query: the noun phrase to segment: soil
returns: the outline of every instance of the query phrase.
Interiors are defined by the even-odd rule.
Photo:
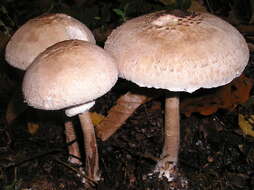
[[[102,180],[97,184],[91,183],[91,187],[85,187],[81,171],[82,166],[73,165],[68,162],[67,144],[65,142],[64,128],[63,123],[66,118],[63,112],[42,111],[29,108],[25,111],[9,126],[6,121],[6,111],[8,103],[15,94],[20,85],[19,74],[5,63],[1,54],[0,61],[4,63],[0,67],[0,190],[82,190],[86,189],[109,190],[176,190],[180,189],[187,190],[254,190],[254,137],[246,136],[239,127],[238,118],[239,114],[249,117],[254,114],[254,93],[252,89],[250,100],[244,104],[238,105],[232,111],[220,110],[209,116],[205,116],[195,113],[188,117],[181,115],[181,142],[178,167],[179,173],[177,179],[169,184],[166,179],[160,179],[152,173],[161,152],[163,144],[164,100],[163,92],[160,96],[139,107],[120,129],[108,140],[103,142],[98,139],[98,144],[100,159],[100,164]],[[120,95],[130,90],[130,84],[123,80],[119,80],[115,87],[108,93],[97,100],[96,105],[92,110],[105,115]],[[249,77],[254,78],[253,72],[254,68],[254,56],[252,52],[248,66],[244,73]],[[76,116],[71,119],[75,125],[77,133],[80,134],[80,124]],[[78,141],[82,144],[83,139],[79,136]]]

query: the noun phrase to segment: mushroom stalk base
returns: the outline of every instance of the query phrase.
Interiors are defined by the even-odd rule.
[[[168,180],[168,181],[172,181],[176,175],[176,170],[178,158],[179,145],[180,139],[180,124],[179,103],[179,99],[178,95],[176,95],[172,97],[167,97],[165,103],[165,119],[164,140],[164,144],[162,153],[158,162],[155,169],[155,172],[159,172],[159,177],[165,176]]]
[[[91,120],[90,115],[88,111],[84,111],[86,112],[79,114],[79,117],[81,125],[84,138],[84,144],[86,156],[86,160],[85,163],[86,163],[85,167],[85,171],[88,177],[89,178],[95,182],[99,181],[100,180],[99,163],[98,153],[96,140],[94,128],[93,124]]]

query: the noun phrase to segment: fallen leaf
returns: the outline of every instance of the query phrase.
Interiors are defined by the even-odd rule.
[[[254,29],[253,25],[240,25],[235,27],[243,34],[253,34],[254,33]]]
[[[234,80],[230,83],[229,84],[222,87],[220,87],[214,92],[216,93],[206,95],[202,95],[199,97],[191,97],[183,99],[180,106],[181,106],[181,112],[185,114],[188,118],[191,114],[195,112],[199,113],[203,115],[210,115],[214,113],[219,109],[233,110],[238,104],[241,104],[246,102],[249,98],[251,89],[252,89],[254,83],[253,79],[247,78],[246,76],[242,75],[240,77]]]
[[[143,95],[131,93],[132,92],[127,92],[127,93],[123,95],[117,100],[116,105],[113,106],[109,111],[107,117],[104,118],[102,122],[95,126],[96,133],[99,138],[103,141],[107,140],[110,136],[116,132],[124,123],[134,112],[139,106],[146,102],[152,99],[148,97]]]
[[[245,115],[239,114],[238,117],[238,123],[240,127],[245,135],[249,135],[253,137],[254,137],[254,115],[251,115],[247,117],[243,116]]]
[[[249,42],[247,43],[248,45],[248,49],[249,47],[250,52],[254,52],[254,44]]]
[[[222,101],[220,106],[218,107],[221,108],[231,110],[233,109],[239,104],[245,103],[248,100],[250,96],[250,92],[253,86],[254,82],[254,80],[243,75],[240,76],[240,77],[234,80],[229,84],[223,87],[219,88],[216,94],[216,95],[220,97],[221,101]]]
[[[106,117],[98,113],[94,112],[90,112],[90,116],[92,120],[94,126],[99,124],[99,123]]]
[[[216,112],[218,110],[218,106],[216,105],[219,100],[215,95],[213,98],[213,95],[207,95],[205,96],[197,97],[193,98],[193,97],[183,99],[181,103],[180,104],[180,109],[181,113],[185,114],[185,116],[190,117],[192,113],[196,112],[201,114],[204,115],[209,115]],[[207,102],[210,100],[212,100],[211,102]]]
[[[28,132],[32,135],[35,135],[40,127],[41,126],[37,123],[32,122],[28,122],[27,125]]]

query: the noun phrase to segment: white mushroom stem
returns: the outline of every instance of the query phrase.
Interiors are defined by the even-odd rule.
[[[81,125],[84,138],[84,142],[86,157],[86,162],[85,170],[87,174],[88,177],[94,181],[98,181],[100,180],[99,163],[98,151],[97,146],[94,128],[90,115],[88,111],[84,111],[86,112],[79,114],[79,117]]]
[[[80,158],[80,152],[78,142],[76,140],[76,136],[74,127],[72,122],[70,121],[66,121],[64,125],[65,125],[65,130],[66,140],[67,144],[71,142],[73,143],[68,146],[68,151],[69,155],[70,155],[68,159],[70,163],[81,165],[81,163],[79,159],[77,158]],[[82,113],[90,109],[95,103],[93,100],[92,102],[69,108],[65,110],[65,114],[69,117],[71,117],[80,114],[78,113]],[[76,142],[72,142],[74,141]]]
[[[74,126],[72,122],[73,121],[67,121],[64,123],[65,127],[66,143],[72,143],[68,146],[68,150],[69,156],[68,161],[71,163],[81,165],[80,159],[80,154],[78,142],[76,140],[76,136]]]
[[[78,114],[80,119],[81,127],[84,139],[85,155],[86,159],[85,163],[86,163],[85,167],[85,171],[88,177],[89,178],[94,181],[99,181],[100,179],[99,164],[99,159],[97,146],[95,132],[93,124],[88,110],[96,103],[93,101],[88,103],[73,107],[70,108],[65,111],[66,115],[70,117]]]
[[[179,103],[179,99],[178,95],[175,96],[171,97],[167,97],[165,101],[165,119],[164,140],[164,144],[162,153],[160,159],[157,164],[155,170],[155,172],[159,172],[160,173],[160,177],[164,176],[168,178],[170,182],[174,177],[176,173],[176,168],[178,159],[178,155],[180,138],[180,124]]]
[[[176,96],[172,97],[166,98],[165,103],[165,124],[164,145],[162,154],[162,158],[166,156],[168,156],[170,161],[175,162],[177,162],[178,158],[178,153],[180,138],[180,123],[179,104],[179,96]]]

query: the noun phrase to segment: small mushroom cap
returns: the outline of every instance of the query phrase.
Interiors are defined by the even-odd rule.
[[[231,25],[217,17],[207,13],[189,13],[175,10],[177,11],[161,11],[138,17],[128,21],[113,31],[106,41],[105,49],[113,54],[117,61],[119,69],[120,77],[131,81],[143,87],[150,87],[166,89],[173,91],[183,91],[192,92],[200,88],[210,88],[220,86],[230,82],[233,79],[241,74],[248,62],[249,56],[249,51],[245,40],[239,32]]]
[[[118,76],[118,70],[114,59],[110,54],[100,47],[85,41],[77,40],[69,40],[67,41],[60,42],[48,48],[36,58],[26,72],[23,81],[23,86],[22,88],[25,100],[29,105],[35,108],[47,110],[57,110],[83,104],[92,101],[108,92],[113,87],[117,80]]]
[[[77,20],[67,15],[63,14],[50,14],[37,17],[28,21],[17,30],[12,37],[6,46],[5,57],[8,63],[13,66],[20,69],[25,70],[40,53],[50,46],[58,42],[71,39],[76,39],[88,41],[95,44],[95,40],[93,35],[91,31],[83,24]]]

